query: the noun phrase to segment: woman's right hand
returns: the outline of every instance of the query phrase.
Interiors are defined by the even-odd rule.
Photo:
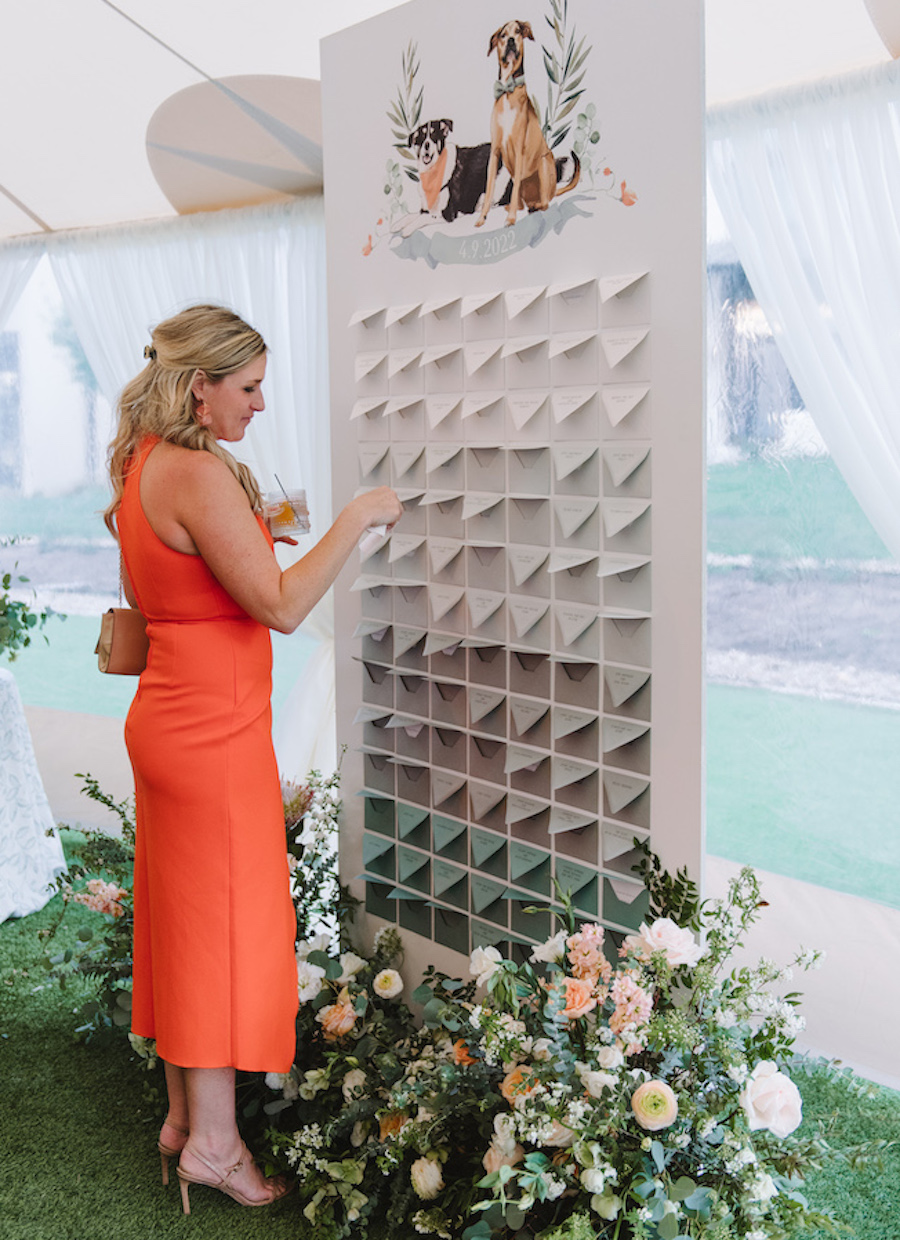
[[[397,495],[390,487],[382,486],[357,496],[347,505],[347,509],[352,509],[359,520],[361,530],[365,530],[373,526],[385,525],[389,528],[396,524],[403,513],[403,506]]]

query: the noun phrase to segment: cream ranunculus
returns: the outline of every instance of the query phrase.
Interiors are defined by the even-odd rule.
[[[484,948],[480,946],[472,951],[470,962],[470,973],[475,977],[479,986],[487,983],[496,971],[503,958],[497,948],[492,945]]]
[[[641,924],[637,941],[642,944],[647,955],[661,951],[665,954],[668,963],[673,967],[684,965],[694,967],[705,953],[705,949],[695,941],[690,930],[680,927],[669,918],[659,918],[649,926],[645,923]],[[634,936],[629,936],[628,945],[632,946]]]
[[[767,1129],[780,1139],[786,1137],[798,1127],[802,1119],[802,1100],[798,1089],[791,1079],[777,1069],[777,1065],[771,1061],[760,1061],[753,1070],[739,1097],[751,1130]]]
[[[658,1131],[668,1127],[674,1122],[678,1114],[677,1098],[671,1088],[663,1081],[652,1079],[646,1081],[635,1090],[631,1100],[632,1110],[639,1125],[648,1132]]]
[[[377,996],[384,999],[392,999],[400,995],[403,989],[403,981],[398,971],[390,968],[386,968],[380,971],[373,980],[372,987]]]
[[[424,1200],[430,1200],[436,1198],[444,1186],[440,1163],[432,1159],[421,1157],[412,1164],[410,1171],[412,1185],[418,1197]]]

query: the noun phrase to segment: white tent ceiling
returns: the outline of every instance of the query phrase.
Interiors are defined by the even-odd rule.
[[[3,9],[3,68],[0,84],[0,238],[173,215],[174,209],[153,175],[146,142],[148,125],[163,103],[187,88],[207,85],[212,80],[261,75],[307,78],[319,77],[318,40],[325,35],[394,6],[382,0],[230,0],[29,0]],[[710,103],[742,97],[800,80],[828,76],[889,58],[869,19],[864,0],[707,0],[707,90]],[[318,134],[312,106],[288,128],[273,106],[266,114],[274,123],[260,126],[261,149],[282,178]],[[254,102],[237,90],[229,102],[242,113],[234,122],[245,130]],[[308,167],[300,184],[309,182]]]

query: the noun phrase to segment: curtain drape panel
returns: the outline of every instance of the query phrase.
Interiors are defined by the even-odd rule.
[[[2,330],[44,252],[42,243],[29,240],[22,243],[11,242],[0,246],[0,330]]]
[[[900,558],[900,64],[890,63],[874,70],[710,112],[708,151],[709,179],[739,257],[798,388],[833,457],[866,514],[895,557]]]
[[[266,411],[256,419],[235,454],[250,465],[265,491],[276,490],[275,473],[286,487],[305,487],[308,496],[312,530],[295,552],[279,546],[279,559],[283,566],[302,555],[331,525],[331,506],[325,287],[324,211],[321,197],[310,197],[283,205],[194,215],[163,222],[56,235],[45,244],[67,310],[104,395],[113,404],[122,386],[146,364],[142,355],[153,325],[192,303],[209,302],[228,305],[260,331],[270,347],[265,387]],[[311,660],[303,683],[294,688],[274,737],[283,776],[294,779],[304,776],[313,764],[324,770],[334,766],[334,696],[321,693],[322,668],[333,667],[333,627],[327,605],[308,619],[302,629],[321,643]]]

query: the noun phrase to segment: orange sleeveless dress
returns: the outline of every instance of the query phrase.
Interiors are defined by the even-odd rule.
[[[294,946],[296,924],[290,895],[280,783],[271,739],[271,643],[268,628],[249,617],[217,581],[201,557],[174,551],[157,538],[142,509],[139,490],[142,467],[158,439],[146,440],[128,477],[117,519],[123,557],[139,605],[148,622],[149,654],[124,730],[135,778],[137,835],[134,900],[135,924],[132,1031],[156,1039],[161,1058],[181,1067],[221,1067],[286,1072],[294,1060],[297,981]]]

